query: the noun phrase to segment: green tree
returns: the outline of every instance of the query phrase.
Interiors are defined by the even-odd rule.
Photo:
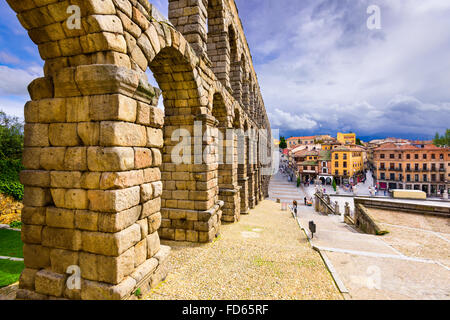
[[[297,187],[300,187],[301,181],[300,177],[297,177]]]
[[[333,178],[332,186],[335,192],[336,192],[337,188],[336,180]]]
[[[9,116],[4,112],[0,110],[0,159],[13,159],[11,160],[21,159],[23,146],[23,124],[17,117],[13,117]]]
[[[286,149],[287,147],[287,145],[285,137],[280,137],[280,143],[279,148],[282,149]]]
[[[439,135],[439,133],[436,133],[435,137],[433,140],[433,144],[435,144],[437,146],[450,146],[450,129],[447,129],[444,135]]]
[[[358,138],[356,138],[356,144],[359,145],[363,146],[363,145],[360,139]]]

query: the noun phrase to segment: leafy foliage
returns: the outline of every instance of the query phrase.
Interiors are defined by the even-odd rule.
[[[23,185],[19,182],[19,175],[20,171],[24,169],[23,164],[22,166],[21,160],[0,160],[0,192],[10,195],[17,200],[22,200],[23,198],[24,189]]]
[[[447,129],[445,133],[445,135],[439,135],[439,133],[436,133],[433,143],[437,146],[450,146],[450,129]]]
[[[0,192],[13,196],[17,200],[23,200],[23,186],[19,180],[19,172],[24,169],[21,162],[24,139],[23,130],[24,127],[17,117],[12,117],[7,115],[2,111],[0,111]]]
[[[280,143],[279,148],[282,149],[286,149],[287,147],[287,145],[285,137],[280,137]]]
[[[9,224],[9,225],[11,228],[20,229],[21,229],[22,225],[22,222],[20,221],[14,221]]]
[[[7,115],[2,111],[0,111],[0,159],[21,159],[23,147],[23,125],[17,117],[11,117]]]

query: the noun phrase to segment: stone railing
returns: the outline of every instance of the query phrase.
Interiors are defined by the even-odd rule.
[[[315,203],[314,203],[316,211],[322,213],[329,215],[331,214],[334,215],[341,215],[339,203],[337,201],[333,202],[331,200],[329,195],[325,194],[321,191],[320,190],[316,190],[315,197]],[[350,216],[351,214],[349,203],[345,202],[344,212],[344,216]]]
[[[363,205],[356,202],[355,203],[355,214],[354,225],[359,229],[368,234],[381,235],[388,233],[388,232],[382,229],[372,218],[367,210],[367,208],[363,206]]]
[[[422,203],[402,201],[387,199],[360,198],[355,198],[355,209],[358,203],[367,208],[371,208],[394,211],[399,211],[409,213],[423,214],[430,215],[450,217],[450,206],[446,206],[449,202],[442,202],[441,206],[431,203],[428,201],[422,201]]]

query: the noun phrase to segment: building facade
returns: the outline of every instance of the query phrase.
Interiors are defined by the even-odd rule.
[[[354,133],[339,133],[341,132],[337,133],[337,141],[345,145],[356,145],[356,134]]]
[[[307,145],[311,145],[315,144],[315,136],[308,136],[304,137],[292,137],[286,140],[288,148],[295,148],[296,146]]]
[[[421,148],[414,145],[399,145],[392,143],[388,143],[374,149],[374,161],[376,169],[376,176],[379,189],[384,190],[400,189],[415,190],[420,190],[425,192],[430,196],[437,196],[442,194],[445,190],[449,191],[450,185],[450,148],[440,148],[433,145],[425,145]]]
[[[356,183],[360,181],[364,168],[363,151],[359,148],[342,146],[336,148],[331,151],[331,172],[335,178],[338,184]]]

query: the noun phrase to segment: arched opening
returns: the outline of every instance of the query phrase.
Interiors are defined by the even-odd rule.
[[[256,130],[253,126],[249,128],[246,139],[247,139],[247,172],[248,182],[249,204],[249,208],[253,209],[256,204],[256,176],[255,172],[256,164],[256,153],[257,149],[256,142]]]
[[[210,172],[205,169],[205,163],[209,158],[203,155],[198,159],[198,146],[202,154],[206,146],[202,138],[204,133],[215,125],[197,116],[202,114],[199,94],[192,67],[183,55],[177,50],[172,47],[166,47],[160,51],[154,59],[149,63],[149,67],[162,91],[163,101],[165,109],[165,121],[163,130],[164,138],[164,146],[162,154],[161,177],[163,188],[161,203],[162,226],[159,232],[162,239],[179,241],[202,242],[211,241],[219,233],[220,219],[216,219],[220,209],[215,207],[218,200],[218,186]],[[204,221],[211,224],[212,228],[207,230],[200,222],[195,225],[194,221]],[[209,217],[201,216],[201,212],[212,210]]]
[[[238,188],[236,156],[236,143],[235,135],[227,107],[221,94],[216,93],[213,98],[213,106],[212,115],[215,117],[219,133],[219,155],[218,174],[219,196],[219,200],[223,201],[224,205],[222,209],[222,221],[230,223],[238,221],[240,217],[240,197]]]
[[[248,155],[248,143],[247,132],[249,127],[247,120],[244,120],[243,126],[241,122],[241,116],[235,118],[235,126],[237,134],[238,148],[238,183],[241,188],[240,190],[241,204],[241,214],[249,214],[249,204],[248,181],[247,171]]]

